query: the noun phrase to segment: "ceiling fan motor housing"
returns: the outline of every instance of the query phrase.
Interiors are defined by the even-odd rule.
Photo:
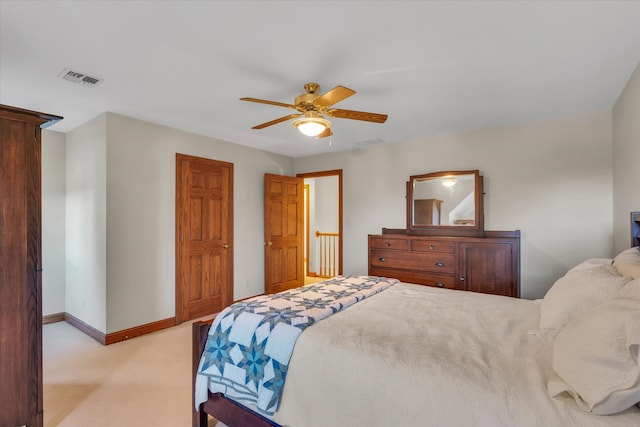
[[[311,82],[304,85],[306,92],[305,94],[302,94],[295,98],[295,105],[302,111],[318,111],[318,107],[314,105],[314,101],[320,96],[318,92],[320,88],[319,84]]]

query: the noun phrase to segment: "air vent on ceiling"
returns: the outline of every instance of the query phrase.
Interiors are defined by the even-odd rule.
[[[59,76],[63,79],[71,82],[88,86],[96,86],[101,83],[103,79],[86,75],[86,74],[76,71],[67,68],[61,72]]]

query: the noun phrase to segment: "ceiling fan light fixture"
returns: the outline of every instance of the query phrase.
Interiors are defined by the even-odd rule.
[[[451,177],[446,177],[441,181],[443,186],[448,187],[453,187],[457,182],[457,180],[455,178]]]
[[[293,122],[293,126],[297,128],[301,133],[307,136],[314,137],[320,134],[331,126],[331,122],[321,117],[313,116],[315,117],[303,117],[298,119]]]

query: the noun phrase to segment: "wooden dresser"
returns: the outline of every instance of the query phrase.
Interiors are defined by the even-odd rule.
[[[41,174],[40,125],[61,117],[0,105],[0,338],[0,426],[15,427],[20,426],[35,427],[43,425],[42,410],[42,336],[41,274],[42,269],[41,248]]]
[[[368,274],[396,278],[402,281],[438,287],[510,296],[519,297],[519,286],[520,266],[519,261],[520,231],[485,231],[482,236],[459,236],[415,235],[390,233],[377,235],[368,235]]]

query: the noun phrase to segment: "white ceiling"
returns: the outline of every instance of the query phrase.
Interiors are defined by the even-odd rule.
[[[640,60],[640,1],[493,1],[405,1],[121,1],[0,1],[0,103],[65,116],[50,129],[67,132],[102,113],[108,111],[294,157],[351,149],[376,140],[390,143],[441,134],[611,108]],[[251,126],[292,113],[286,108],[240,101],[239,97],[253,97],[288,103],[304,91],[303,85],[311,80],[320,84],[322,93],[339,84],[358,92],[335,107],[390,115],[385,124],[332,118],[334,137],[318,140],[300,135],[289,122],[254,131]],[[66,67],[104,80],[99,86],[89,87],[64,81],[58,76]]]

